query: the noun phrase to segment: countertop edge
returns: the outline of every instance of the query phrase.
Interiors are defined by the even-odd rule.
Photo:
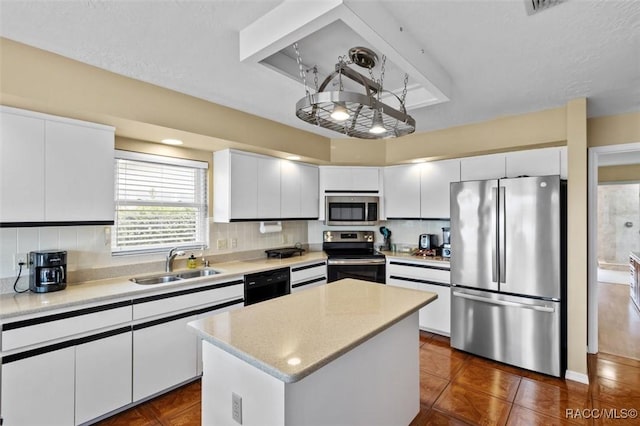
[[[235,347],[226,343],[199,329],[195,324],[197,321],[187,323],[199,337],[217,347],[285,383],[294,383],[299,381],[370,339],[388,329],[438,298],[437,294],[431,293],[430,298],[401,313],[396,317],[377,328],[332,353],[318,362],[314,363],[294,374],[287,374],[276,368],[264,362],[257,359],[246,352],[239,350]]]

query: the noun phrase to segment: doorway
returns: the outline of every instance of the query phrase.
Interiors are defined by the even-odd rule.
[[[625,181],[608,178],[606,184],[599,185],[599,167],[640,164],[640,143],[590,148],[589,153],[588,266],[588,353],[596,353],[600,351],[640,360],[640,314],[629,298],[629,252],[640,250],[640,184],[640,176]]]
[[[640,359],[640,314],[630,299],[630,286],[629,253],[640,251],[639,221],[640,217],[640,183],[623,183],[614,181],[612,182],[600,182],[598,186],[598,215],[597,236],[598,250],[597,254],[598,264],[597,276],[598,284],[598,329],[599,351],[629,358]]]

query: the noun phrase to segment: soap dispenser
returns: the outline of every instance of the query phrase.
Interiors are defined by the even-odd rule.
[[[190,269],[196,269],[197,265],[197,261],[193,253],[192,253],[188,259],[187,262],[187,268]]]

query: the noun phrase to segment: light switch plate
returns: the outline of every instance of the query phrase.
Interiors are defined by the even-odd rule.
[[[232,417],[237,423],[242,424],[242,398],[238,395],[236,393],[232,393]]]

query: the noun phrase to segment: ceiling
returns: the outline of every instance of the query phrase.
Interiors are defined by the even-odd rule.
[[[410,70],[409,83],[442,91],[441,101],[435,104],[411,99],[411,91],[407,96],[407,104],[415,104],[409,112],[416,119],[418,132],[432,130],[562,106],[572,99],[587,97],[589,117],[640,111],[640,1],[606,1],[568,0],[529,16],[523,0],[424,1],[296,0],[305,7],[298,15],[290,14],[269,24],[275,40],[288,41],[305,32],[304,10],[320,3],[358,10],[357,35],[373,48],[386,47],[389,51],[376,53],[390,56],[389,74]],[[240,59],[240,32],[281,7],[281,1],[222,0],[216,1],[165,0],[109,1],[98,0],[38,1],[0,1],[0,35],[36,47],[114,72],[332,138],[341,135],[301,122],[295,115],[295,104],[305,94],[301,81],[263,64],[259,58]],[[323,52],[319,69],[331,69],[340,55],[346,55],[344,43],[324,41],[319,44],[299,45],[304,64],[311,64],[317,52]],[[275,37],[282,26],[294,28],[283,38]],[[384,77],[398,87],[403,78],[394,75]]]

